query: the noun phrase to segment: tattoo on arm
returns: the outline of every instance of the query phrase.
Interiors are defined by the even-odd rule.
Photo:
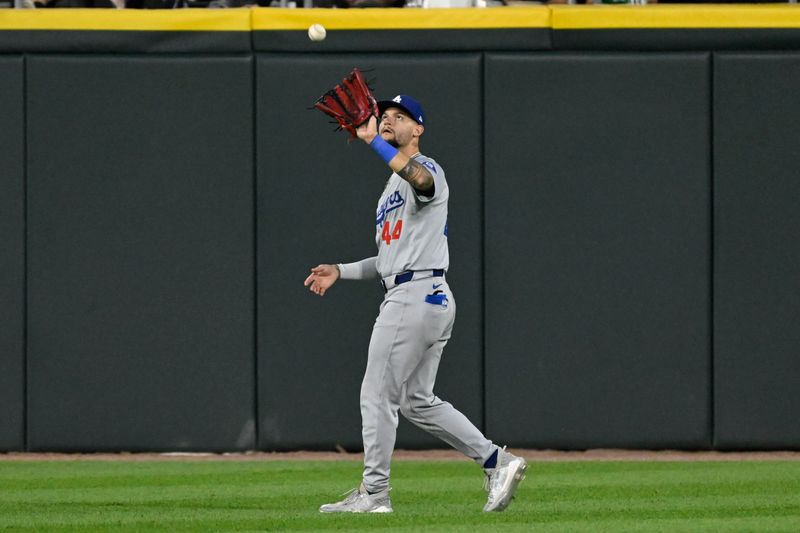
[[[402,169],[397,174],[411,184],[418,191],[427,193],[433,190],[434,184],[433,176],[431,174],[424,166],[412,159],[410,159],[407,165]]]

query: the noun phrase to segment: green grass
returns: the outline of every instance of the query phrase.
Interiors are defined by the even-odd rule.
[[[337,530],[438,531],[716,531],[800,531],[800,462],[571,462],[533,463],[515,501],[505,513],[482,514],[484,499],[481,470],[469,462],[396,461],[393,466],[393,515],[320,515],[317,506],[333,500],[360,480],[361,466],[356,462],[155,461],[151,462],[8,462],[0,462],[0,531],[314,531]]]

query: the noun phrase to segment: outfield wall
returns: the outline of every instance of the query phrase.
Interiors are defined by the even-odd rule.
[[[352,261],[374,254],[373,209],[387,173],[384,164],[359,143],[349,144],[310,104],[355,65],[371,71],[379,98],[409,91],[424,102],[429,119],[422,149],[443,164],[451,184],[449,280],[459,305],[456,329],[442,361],[437,390],[501,444],[540,448],[800,449],[798,382],[799,255],[792,240],[798,229],[795,132],[800,106],[792,96],[800,81],[800,11],[791,6],[570,7],[471,10],[193,10],[158,12],[56,10],[0,13],[0,84],[0,164],[0,450],[97,451],[359,449],[358,395],[370,332],[383,291],[374,283],[342,282],[322,300],[301,286],[309,267],[321,262]],[[440,443],[402,421],[398,447],[435,447]],[[327,25],[330,37],[322,43],[310,43],[304,31],[314,21]]]

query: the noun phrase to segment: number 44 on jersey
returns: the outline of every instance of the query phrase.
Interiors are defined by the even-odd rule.
[[[395,222],[394,227],[390,230],[391,221],[385,221],[381,235],[381,239],[386,242],[387,245],[391,244],[391,240],[397,240],[400,238],[402,230],[402,219],[400,219]]]

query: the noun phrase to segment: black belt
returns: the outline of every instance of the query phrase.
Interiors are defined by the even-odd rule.
[[[414,271],[407,271],[394,276],[394,278],[390,277],[382,279],[381,282],[385,292],[386,291],[399,285],[411,281],[417,275],[418,279],[424,279],[428,277],[443,277],[445,273],[444,269],[432,269],[434,270]],[[420,277],[421,273],[425,275],[424,277]],[[388,279],[390,283],[386,283]]]

